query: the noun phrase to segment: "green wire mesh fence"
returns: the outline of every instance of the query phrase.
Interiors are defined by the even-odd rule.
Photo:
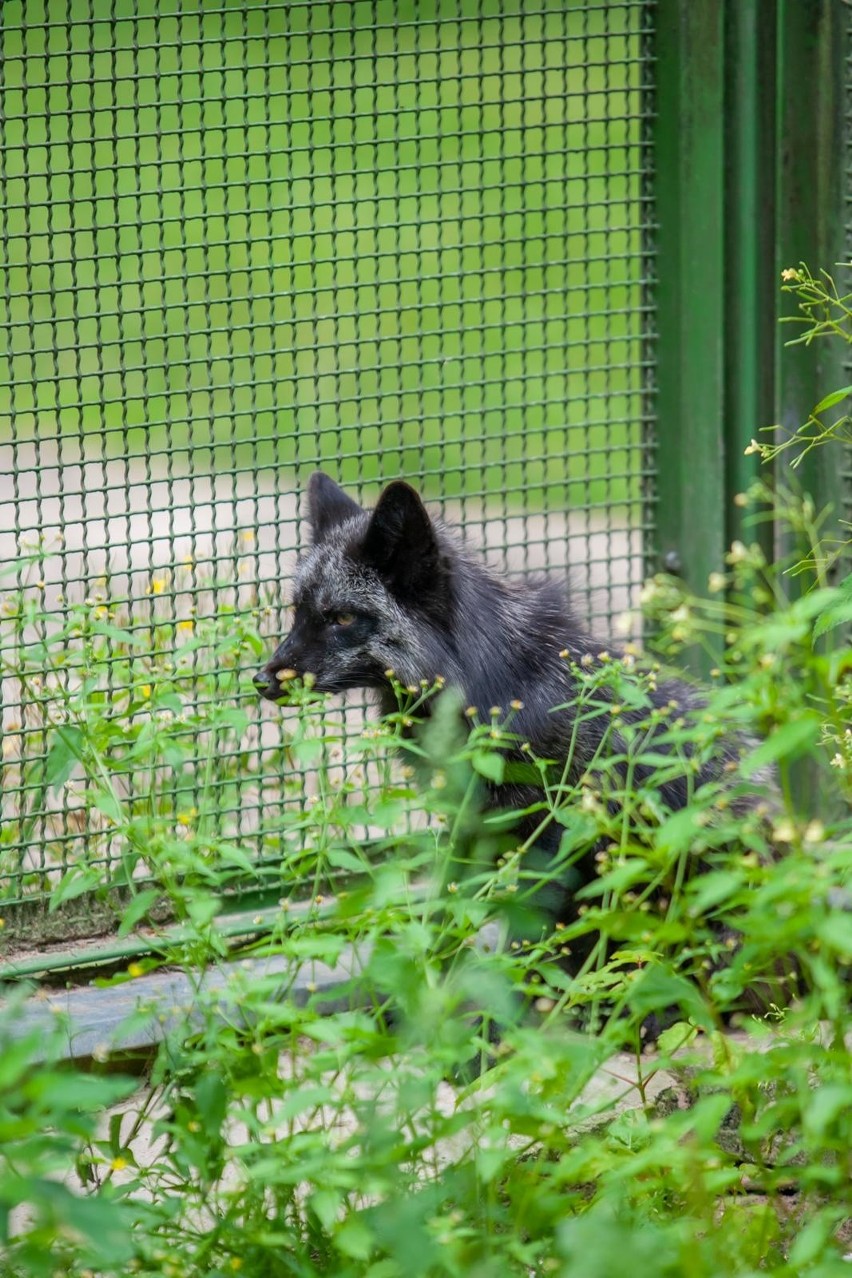
[[[320,465],[369,502],[384,480],[405,475],[510,571],[541,567],[571,572],[581,608],[605,634],[641,579],[654,475],[651,432],[653,238],[647,103],[654,5],[643,0],[521,3],[457,0],[274,0],[216,5],[196,0],[4,0],[2,33],[4,128],[0,150],[0,557],[7,565],[3,650],[24,652],[26,671],[4,662],[0,899],[43,901],[76,866],[70,898],[108,879],[124,852],[110,832],[128,795],[151,804],[153,771],[139,743],[151,718],[171,719],[175,777],[156,798],[189,828],[198,776],[215,758],[218,827],[256,858],[276,858],[275,821],[287,775],[298,777],[300,762],[282,754],[275,721],[249,694],[202,671],[198,634],[208,618],[252,614],[268,637],[284,629],[281,608],[300,530],[299,495],[310,472]],[[101,723],[120,705],[138,729],[103,748],[111,773],[102,785],[81,767],[86,725],[56,715],[57,696],[76,694],[93,668]],[[232,706],[229,746],[168,691],[177,675],[195,689],[195,707]],[[40,679],[39,665],[60,646],[83,654],[67,671]],[[253,668],[258,658],[246,650],[231,666]]]

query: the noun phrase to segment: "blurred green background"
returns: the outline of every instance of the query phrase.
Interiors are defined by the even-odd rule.
[[[422,478],[430,494],[500,495],[527,508],[609,506],[640,500],[648,387],[650,206],[643,194],[643,45],[650,7],[646,2],[538,5],[435,0],[419,3],[208,3],[171,0],[4,0],[2,36],[5,121],[0,178],[0,326],[0,440],[61,437],[99,455],[164,456],[174,472],[283,471],[280,482],[297,486],[303,469],[322,463],[348,483],[401,474]]]

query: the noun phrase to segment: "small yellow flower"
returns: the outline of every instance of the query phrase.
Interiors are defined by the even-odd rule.
[[[157,595],[163,593],[166,587],[165,579],[158,577],[153,577],[151,583],[151,593]]]
[[[240,532],[240,539],[249,545],[255,541],[255,534],[253,530],[245,529]]]
[[[119,1156],[112,1159],[110,1166],[113,1171],[120,1171],[124,1169],[129,1165],[125,1158]]]
[[[233,1256],[230,1260],[229,1265],[232,1270],[237,1271],[243,1267],[243,1261],[241,1257],[237,1256]]]
[[[198,811],[194,806],[192,808],[177,815],[177,823],[185,827],[189,827],[198,815]]]
[[[127,973],[131,978],[135,979],[144,975],[144,969],[139,963],[131,963],[127,969]]]
[[[191,619],[183,619],[177,623],[177,629],[180,631],[192,631],[194,626],[194,621]]]
[[[146,684],[141,686],[140,691],[143,698],[148,699],[151,697],[152,689],[151,685]]]
[[[781,843],[790,843],[796,838],[796,830],[794,825],[789,819],[782,819],[773,827],[773,836],[775,841]]]
[[[797,268],[784,268],[781,273],[781,280],[786,283],[797,282],[801,282],[801,275]]]

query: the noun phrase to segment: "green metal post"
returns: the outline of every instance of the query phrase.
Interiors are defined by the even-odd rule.
[[[726,335],[726,401],[725,424],[726,540],[760,541],[768,557],[772,555],[772,524],[746,525],[744,509],[733,502],[734,495],[747,489],[762,468],[759,455],[745,452],[750,440],[775,420],[775,355],[777,339],[778,278],[776,268],[775,234],[777,0],[728,0],[725,18],[726,94],[726,260],[725,283]]]
[[[815,272],[820,268],[835,272],[843,250],[843,76],[847,14],[842,0],[779,0],[778,124],[779,130],[777,271],[804,262]],[[804,423],[820,398],[849,381],[843,370],[844,345],[833,340],[786,348],[779,356],[778,419],[782,432],[791,433]],[[818,509],[831,508],[831,520],[837,520],[842,504],[842,460],[833,446],[813,450],[795,473],[781,460],[776,479],[789,484],[794,473],[803,491],[812,495]],[[794,800],[803,811],[826,814],[830,797],[821,791],[819,771],[809,759],[797,765],[791,778]],[[801,555],[803,547],[782,535],[778,549],[783,554]],[[795,334],[794,325],[781,325],[778,339],[781,343]],[[801,589],[805,578],[789,578],[790,592]],[[782,301],[782,313],[795,314],[790,298]]]
[[[778,115],[779,136],[777,270],[804,262],[814,271],[821,268],[833,272],[843,253],[843,75],[847,12],[843,0],[779,0],[779,60]],[[780,426],[789,433],[805,422],[814,406],[827,392],[845,384],[843,362],[846,352],[841,342],[826,341],[786,349],[779,361],[778,401]],[[842,464],[835,448],[814,449],[796,473],[804,491],[811,493],[819,509],[831,506],[836,519],[842,503]],[[782,342],[795,334],[792,325],[783,325],[778,339]],[[783,311],[793,313],[792,304],[784,302]]]
[[[724,7],[715,0],[660,0],[657,13],[657,90],[655,144],[657,185],[658,247],[657,319],[658,323],[658,504],[656,522],[660,566],[682,577],[690,588],[704,591],[709,574],[723,567],[725,543],[725,466],[724,443],[725,379],[724,298],[725,246],[724,193]]]

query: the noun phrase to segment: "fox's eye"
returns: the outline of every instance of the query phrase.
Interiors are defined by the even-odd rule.
[[[333,614],[332,621],[336,626],[345,627],[351,626],[355,620],[354,614],[350,612],[341,612]]]

